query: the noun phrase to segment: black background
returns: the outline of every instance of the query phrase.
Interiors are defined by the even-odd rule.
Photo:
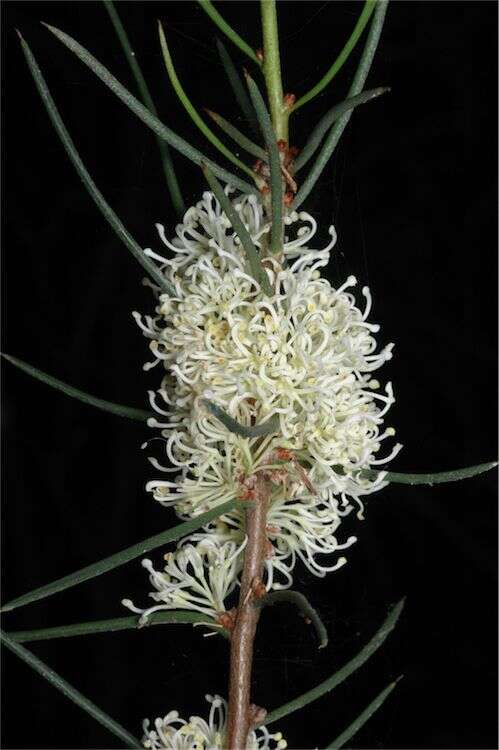
[[[392,85],[392,93],[356,111],[320,184],[304,207],[320,221],[319,247],[327,240],[327,226],[334,221],[340,238],[328,272],[335,284],[352,272],[372,289],[381,342],[395,341],[395,357],[379,375],[393,381],[398,401],[389,414],[404,448],[391,468],[401,471],[445,470],[493,459],[496,455],[496,4],[491,2],[394,2],[390,4],[381,44],[367,85]],[[158,373],[141,371],[149,350],[131,316],[131,310],[152,311],[152,298],[140,282],[143,275],[88,197],[54,133],[30,77],[13,30],[17,25],[30,43],[90,173],[140,245],[159,248],[153,222],[162,220],[172,234],[175,218],[166,193],[153,135],[37,22],[44,19],[78,38],[131,89],[134,85],[104,8],[98,2],[3,2],[3,102],[4,288],[3,349],[89,392],[114,401],[146,406],[146,390],[157,387]],[[359,748],[494,748],[496,740],[496,480],[494,472],[465,482],[429,488],[392,485],[370,499],[365,521],[345,524],[345,532],[359,535],[345,567],[321,581],[297,569],[296,584],[319,607],[330,632],[330,646],[321,652],[301,619],[288,606],[264,612],[256,645],[254,700],[271,709],[322,681],[358,651],[380,624],[390,604],[407,594],[407,604],[398,628],[370,662],[333,693],[280,723],[290,747],[325,747],[392,678],[405,674],[395,693],[350,744]],[[145,428],[74,402],[4,365],[3,602],[173,525],[175,517],[144,493],[144,483],[155,475],[138,446],[149,434]],[[204,692],[226,694],[227,650],[221,639],[202,639],[200,631],[180,626],[33,644],[33,651],[131,731],[139,734],[141,720],[176,708],[184,715],[205,713]],[[119,7],[164,121],[218,159],[195,129],[172,92],[162,66],[154,19],[163,18],[179,75],[194,102],[237,120],[237,111],[216,55],[213,27],[195,2],[123,2]],[[120,743],[8,652],[3,654],[3,746],[7,748],[118,748]],[[303,94],[321,76],[349,33],[362,6],[355,2],[281,2],[279,8],[285,90]],[[15,629],[122,616],[121,597],[145,603],[149,584],[138,560],[86,584],[4,616],[3,628]],[[320,114],[345,95],[354,60],[322,95],[299,111],[291,140],[300,146]],[[257,2],[219,3],[228,21],[255,47],[260,46]],[[188,204],[198,200],[204,184],[196,166],[174,157]],[[232,48],[240,67],[249,62]]]

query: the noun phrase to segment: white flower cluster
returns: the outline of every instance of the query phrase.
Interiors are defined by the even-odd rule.
[[[155,729],[149,730],[150,721],[144,720],[143,724],[144,736],[142,742],[144,747],[153,750],[162,750],[166,748],[170,750],[223,750],[226,726],[227,702],[217,695],[213,696],[205,695],[206,699],[211,705],[208,721],[196,716],[190,717],[188,722],[180,718],[177,711],[171,711],[163,718],[156,719],[154,723]],[[249,733],[246,750],[285,750],[287,744],[280,733],[270,734],[265,726],[261,726]]]
[[[309,247],[318,225],[307,213],[290,212],[286,219],[286,235],[281,259],[267,253],[268,228],[259,199],[249,194],[231,200],[260,252],[274,293],[268,298],[249,274],[243,249],[213,193],[205,192],[201,201],[188,210],[170,243],[161,224],[156,227],[172,257],[165,258],[148,249],[147,254],[161,263],[164,273],[176,293],[172,298],[155,288],[158,301],[154,316],[133,315],[149,340],[154,359],[144,369],[160,366],[163,375],[159,389],[150,393],[150,403],[159,416],[148,423],[161,431],[168,467],[151,457],[152,466],[169,476],[149,482],[147,488],[162,505],[174,507],[180,518],[194,517],[230,499],[252,499],[254,472],[265,471],[273,486],[268,517],[267,589],[290,587],[297,556],[315,575],[322,576],[346,562],[335,554],[356,541],[354,536],[340,543],[335,536],[342,518],[355,507],[362,518],[363,497],[384,487],[384,472],[365,474],[365,469],[377,469],[395,456],[400,444],[380,458],[381,443],[395,431],[382,425],[394,398],[390,382],[382,393],[372,373],[392,356],[392,343],[378,352],[374,335],[380,327],[367,321],[372,304],[368,287],[362,289],[366,307],[361,312],[349,290],[357,283],[352,275],[336,290],[317,270],[326,265],[337,235],[330,226],[331,243],[321,251]],[[149,561],[144,561],[156,591],[151,596],[159,605],[143,612],[169,607],[196,608],[205,613],[223,610],[223,598],[233,590],[241,565],[241,544],[245,543],[242,505],[183,542],[162,573],[155,572]],[[243,425],[250,426],[278,418],[278,431],[265,437],[246,439],[232,433],[205,408],[206,398]],[[332,563],[324,562],[323,555],[334,556]]]

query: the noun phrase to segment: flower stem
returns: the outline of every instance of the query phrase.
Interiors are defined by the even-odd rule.
[[[256,474],[255,502],[246,512],[246,532],[248,539],[246,547],[239,602],[235,625],[231,638],[229,696],[227,734],[227,750],[240,750],[246,747],[248,734],[252,727],[252,715],[250,705],[250,694],[254,638],[260,613],[260,609],[253,606],[255,597],[254,586],[262,576],[266,544],[266,524],[269,495],[268,483],[260,474]]]
[[[281,139],[288,142],[288,129],[289,109],[283,104],[283,92],[280,61],[277,17],[275,0],[261,0],[261,13],[263,37],[263,71],[266,83],[272,121],[277,140]]]

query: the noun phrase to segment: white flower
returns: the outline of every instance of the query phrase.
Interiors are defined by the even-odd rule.
[[[239,545],[231,541],[225,541],[221,543],[210,537],[206,537],[195,546],[188,544],[181,546],[174,552],[167,553],[164,557],[166,564],[163,572],[156,571],[150,559],[143,559],[142,564],[150,573],[149,580],[156,590],[148,595],[155,601],[161,603],[144,609],[137,608],[129,599],[123,599],[122,604],[131,610],[142,615],[139,621],[139,626],[146,624],[148,617],[156,611],[174,609],[195,610],[213,619],[225,611],[224,601],[235,588],[242,561],[241,553],[246,543],[246,537]]]
[[[398,444],[384,457],[379,457],[383,441],[394,435],[393,427],[384,428],[384,418],[395,397],[390,382],[381,393],[379,383],[371,374],[392,356],[392,343],[376,353],[378,326],[367,321],[371,306],[371,292],[364,286],[365,309],[361,312],[349,290],[357,283],[352,275],[336,290],[317,270],[326,264],[336,240],[335,230],[330,226],[331,243],[321,251],[308,246],[316,231],[316,221],[306,213],[291,212],[286,218],[287,231],[281,260],[266,254],[269,224],[264,221],[262,205],[256,196],[239,196],[232,201],[263,257],[274,295],[261,297],[258,285],[247,272],[245,253],[213,194],[205,192],[201,201],[187,211],[172,243],[158,224],[159,235],[174,257],[166,259],[148,250],[148,254],[163,263],[163,272],[177,292],[171,299],[157,289],[158,303],[154,317],[133,314],[149,341],[154,358],[145,369],[161,365],[163,375],[159,389],[149,395],[158,417],[149,419],[149,425],[160,430],[169,467],[149,458],[156,470],[177,476],[154,479],[146,487],[162,505],[173,506],[181,518],[193,517],[230,499],[251,497],[247,479],[262,470],[275,480],[268,522],[269,531],[268,586],[291,585],[291,571],[297,556],[318,576],[343,564],[343,556],[327,565],[319,556],[334,554],[356,540],[338,541],[335,535],[342,517],[356,506],[362,518],[363,496],[385,487],[383,471],[372,480],[362,471],[376,469],[392,459],[401,448]],[[266,438],[244,439],[229,432],[202,404],[207,398],[244,425],[261,424],[277,414],[280,431]],[[241,509],[222,517],[235,541],[241,541],[244,530]],[[289,451],[289,462],[276,459],[280,451]],[[276,583],[275,572],[284,580]]]
[[[190,717],[188,722],[180,718],[177,711],[171,711],[163,718],[156,719],[154,723],[155,729],[149,730],[150,721],[144,719],[143,726],[144,736],[142,742],[145,748],[153,750],[161,750],[165,747],[169,750],[223,750],[226,727],[227,703],[219,696],[205,695],[206,699],[211,705],[208,721],[196,716]],[[246,750],[285,750],[287,744],[280,732],[271,735],[265,726],[261,726],[249,733]]]

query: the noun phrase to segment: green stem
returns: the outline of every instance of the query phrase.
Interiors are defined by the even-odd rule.
[[[261,12],[263,39],[263,51],[264,55],[263,70],[266,83],[271,117],[277,141],[281,139],[288,143],[288,129],[289,109],[284,106],[279,49],[278,26],[275,0],[261,0]]]

